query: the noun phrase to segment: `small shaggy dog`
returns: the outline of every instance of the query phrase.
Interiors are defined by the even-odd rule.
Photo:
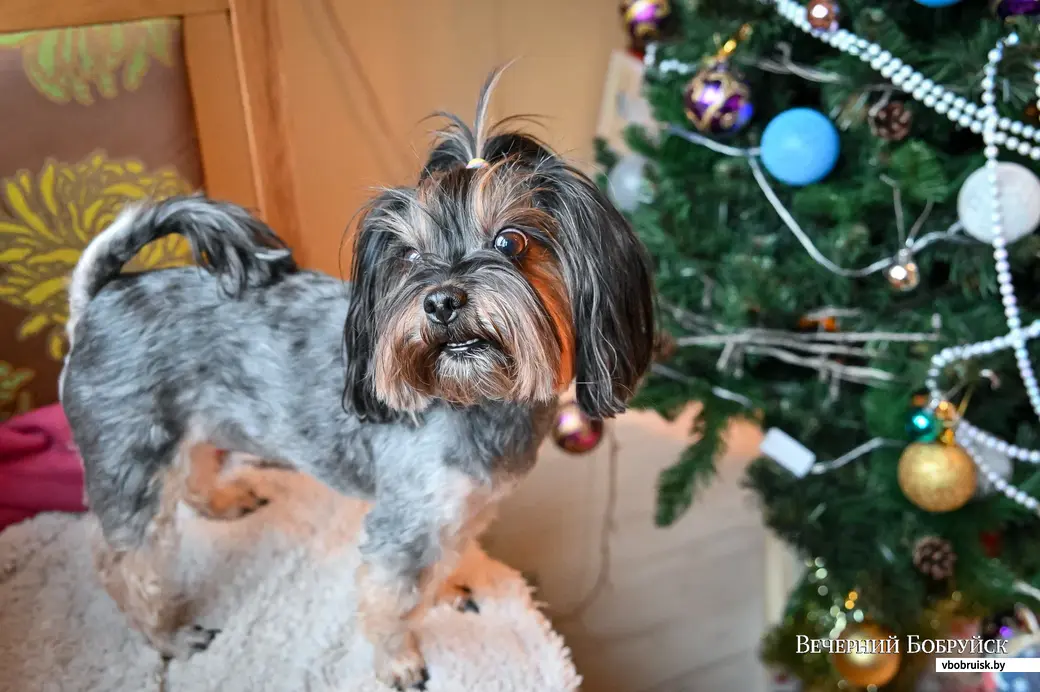
[[[216,632],[192,624],[184,596],[172,591],[169,565],[178,543],[173,512],[180,501],[212,519],[231,519],[265,504],[245,482],[222,475],[223,449],[309,474],[339,492],[373,500],[360,545],[363,563],[357,574],[361,626],[374,649],[375,675],[388,686],[423,688],[427,676],[413,624],[435,602],[467,603],[468,591],[449,579],[460,550],[486,526],[494,505],[529,469],[554,416],[557,396],[574,380],[581,409],[593,417],[609,417],[621,412],[650,361],[653,342],[652,286],[646,252],[622,216],[587,178],[529,135],[483,128],[494,74],[482,90],[473,130],[452,115],[415,186],[382,191],[360,219],[351,283],[297,268],[289,251],[271,230],[241,208],[193,196],[127,210],[86,248],[70,283],[69,353],[62,376],[62,400],[85,466],[88,501],[102,528],[96,563],[106,588],[132,622],[164,656],[181,658],[206,648]],[[186,236],[201,267],[121,275],[121,268],[146,244],[171,233]]]

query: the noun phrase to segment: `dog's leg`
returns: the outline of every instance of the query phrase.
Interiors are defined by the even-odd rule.
[[[185,484],[184,501],[201,515],[211,519],[226,520],[236,519],[251,513],[268,503],[267,499],[257,494],[248,479],[240,477],[226,479],[221,476],[227,453],[207,444],[197,444],[185,452],[189,468]]]
[[[470,515],[457,533],[460,546],[459,554],[465,551],[471,541],[476,541],[492,522],[497,514],[497,499],[483,497],[479,494],[474,494],[468,504]],[[453,573],[439,587],[435,596],[434,605],[446,605],[460,612],[479,613],[480,609],[472,590],[460,576]]]
[[[429,608],[439,603],[448,603],[460,610],[475,612],[479,610],[468,587],[454,576],[462,552],[491,521],[495,511],[487,489],[466,478],[442,478],[434,491],[397,488],[398,495],[379,498],[365,519],[365,531],[360,547],[362,563],[358,571],[359,613],[362,629],[374,648],[376,676],[384,683],[400,689],[409,688],[424,689],[428,675],[415,633],[415,626]]]
[[[142,633],[153,647],[164,657],[183,660],[207,648],[219,631],[195,625],[185,626],[183,613],[178,596],[168,584],[163,557],[148,549],[136,551],[116,551],[106,545],[96,549],[95,566],[106,591],[128,619],[132,627]]]
[[[480,609],[471,588],[460,575],[453,572],[442,581],[436,591],[433,605],[446,605],[460,612],[467,613],[479,613]],[[491,522],[494,516],[494,506],[479,507],[459,530],[457,536],[459,547],[458,551],[460,555],[466,550],[471,542],[476,540]]]
[[[143,543],[133,548],[113,548],[98,532],[93,541],[95,568],[104,587],[134,628],[141,632],[155,649],[165,657],[183,659],[207,648],[218,631],[196,625],[188,626],[185,608],[176,587],[171,581],[174,560],[179,546],[179,536],[175,522],[175,509],[182,484],[180,473],[168,473],[165,478],[159,510],[152,522]]]
[[[398,689],[424,689],[428,676],[414,629],[428,608],[435,603],[444,583],[455,567],[464,538],[458,532],[461,522],[456,521],[450,508],[451,502],[432,508],[422,502],[395,498],[378,500],[365,519],[365,534],[360,546],[362,562],[357,574],[359,618],[363,632],[373,646],[376,677],[382,682]],[[437,519],[421,515],[427,512]]]
[[[410,688],[424,689],[428,675],[413,627],[413,619],[418,616],[422,600],[415,574],[393,566],[390,560],[374,558],[363,560],[357,574],[359,620],[364,634],[373,647],[375,674],[380,681],[399,690]]]

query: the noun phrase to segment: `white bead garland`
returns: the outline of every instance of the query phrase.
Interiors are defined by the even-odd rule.
[[[1021,490],[1007,481],[984,461],[979,449],[968,436],[960,434],[960,428],[958,428],[956,439],[958,443],[971,457],[975,462],[979,471],[989,482],[996,491],[1002,493],[1007,497],[1032,511],[1040,513],[1040,501]]]
[[[999,146],[1040,161],[1040,148],[1025,140],[1040,142],[1040,129],[996,115],[994,90],[998,65],[1003,56],[1004,46],[1018,44],[1018,35],[1012,33],[989,52],[982,85],[984,90],[981,107],[935,83],[879,46],[842,29],[831,31],[814,29],[808,22],[805,8],[793,0],[774,0],[779,14],[804,31],[850,55],[858,56],[915,99],[961,126],[983,135],[988,180],[991,188],[994,256],[998,282],[1009,333],[1005,336],[974,344],[946,348],[934,356],[926,381],[932,400],[932,409],[944,398],[936,383],[941,370],[947,364],[1008,348],[1014,349],[1019,370],[1034,412],[1040,417],[1040,390],[1026,346],[1027,341],[1040,335],[1040,319],[1023,329],[1011,278],[1000,206],[1000,193],[997,172]],[[954,421],[956,439],[973,459],[979,470],[998,490],[1014,501],[1039,514],[1040,502],[1007,482],[992,470],[977,452],[978,446],[987,447],[1018,460],[1040,464],[1040,450],[1024,449],[995,437],[959,418]],[[1040,106],[1040,68],[1034,76]]]
[[[978,134],[983,131],[986,108],[995,102],[993,76],[983,80],[983,85],[989,92],[982,97],[984,106],[979,106],[937,84],[881,47],[844,29],[832,31],[814,29],[808,22],[806,8],[794,0],[775,0],[775,5],[780,15],[802,30],[848,54],[859,57],[894,85],[935,111],[946,116],[949,120]],[[1032,145],[1028,140],[1040,143],[1040,128],[1004,117],[998,120],[995,143],[1034,160],[1040,160],[1040,146]],[[694,74],[697,67],[674,59],[665,60],[656,65],[656,44],[650,44],[644,57],[644,65],[655,68],[662,73]],[[1040,96],[1040,72],[1036,78],[1038,98]],[[1008,137],[1007,130],[1018,137]]]
[[[895,85],[929,108],[944,115],[951,121],[976,133],[982,132],[986,119],[987,108],[995,102],[994,87],[995,73],[986,75],[982,83],[984,90],[981,107],[935,83],[878,45],[841,28],[833,31],[814,29],[808,22],[806,8],[794,0],[775,0],[775,5],[780,15],[802,30],[850,55],[857,56]],[[1007,118],[999,118],[996,123],[997,133],[993,143],[1040,161],[1040,147],[1023,140],[1029,139],[1040,143],[1040,129]],[[989,56],[995,70],[994,55],[1002,56],[1003,44],[999,50],[991,50]],[[1017,42],[1017,36],[1013,35],[1007,40]],[[1007,130],[1018,137],[1009,137]],[[1040,86],[1040,72],[1036,82]]]
[[[1026,140],[1040,143],[1040,128],[997,115],[995,88],[997,67],[1002,58],[1005,45],[1016,45],[1019,39],[1015,32],[1003,39],[990,51],[982,82],[982,106],[977,105],[937,84],[878,45],[841,28],[834,31],[815,29],[808,22],[806,8],[794,0],[774,0],[778,13],[800,29],[850,55],[859,57],[894,85],[953,122],[983,136],[988,181],[991,187],[994,260],[1008,331],[1007,335],[981,342],[945,348],[933,357],[926,379],[932,410],[945,398],[938,386],[938,379],[942,369],[951,363],[990,354],[1009,348],[1014,349],[1018,368],[1033,410],[1040,418],[1040,388],[1026,346],[1027,341],[1040,336],[1040,319],[1023,328],[1012,281],[1000,205],[1000,193],[997,173],[999,146],[1040,161],[1040,148]],[[978,449],[988,448],[1019,461],[1040,464],[1040,450],[1022,448],[995,437],[957,416],[953,422],[956,440],[972,458],[980,471],[1000,493],[1040,515],[1040,501],[1007,482],[984,461]],[[667,60],[657,67],[662,72],[693,73],[694,67],[675,60]],[[1039,65],[1034,77],[1040,107],[1040,69]],[[649,50],[645,62],[648,67],[654,67],[655,51]]]
[[[981,122],[987,174],[991,192],[991,219],[993,227],[993,254],[1008,331],[1007,335],[974,344],[948,347],[933,356],[926,380],[933,410],[944,397],[938,386],[938,378],[942,369],[951,363],[975,358],[1009,348],[1014,350],[1019,371],[1033,410],[1040,418],[1040,388],[1026,346],[1027,341],[1040,336],[1040,319],[1023,329],[1011,275],[1001,209],[999,180],[997,175],[999,150],[997,144],[1014,142],[1013,149],[1019,142],[997,131],[1002,123],[1007,123],[1006,129],[1012,129],[1016,124],[996,115],[994,88],[997,70],[1005,45],[1015,45],[1019,39],[1013,32],[989,53],[983,81],[985,106],[978,114],[977,122]],[[956,440],[973,459],[980,471],[996,489],[1012,500],[1040,514],[1040,501],[1007,482],[984,462],[978,448],[988,448],[1017,460],[1040,464],[1040,451],[1022,448],[995,437],[959,417],[953,421]],[[1040,84],[1040,69],[1034,78]]]

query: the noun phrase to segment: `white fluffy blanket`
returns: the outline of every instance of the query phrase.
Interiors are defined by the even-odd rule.
[[[140,636],[128,629],[119,612],[94,579],[87,537],[90,518],[51,514],[9,528],[0,535],[0,689],[4,692],[208,692],[388,692],[371,675],[371,649],[356,631],[353,574],[358,558],[354,542],[365,507],[362,503],[343,499],[308,478],[285,472],[262,472],[262,491],[272,502],[253,515],[237,521],[222,523],[199,519],[183,508],[182,580],[202,599],[200,623],[222,630],[209,649],[186,662],[172,662],[166,669]],[[431,676],[427,691],[550,692],[576,690],[580,682],[563,642],[531,601],[529,589],[518,573],[474,549],[465,556],[461,569],[480,607],[480,614],[460,613],[444,605],[428,613],[419,637]]]

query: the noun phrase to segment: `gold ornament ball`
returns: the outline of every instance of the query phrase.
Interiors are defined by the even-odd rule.
[[[850,624],[837,639],[854,641],[850,652],[832,654],[831,661],[837,671],[845,680],[853,685],[864,687],[871,685],[882,686],[891,681],[898,673],[901,661],[901,655],[894,644],[895,640],[890,640],[892,632],[870,621],[862,623]]]
[[[935,513],[949,512],[960,508],[972,498],[976,490],[977,482],[976,468],[972,460],[962,448],[954,444],[928,443],[914,443],[907,446],[900,458],[898,469],[899,486],[910,501],[923,510]]]

